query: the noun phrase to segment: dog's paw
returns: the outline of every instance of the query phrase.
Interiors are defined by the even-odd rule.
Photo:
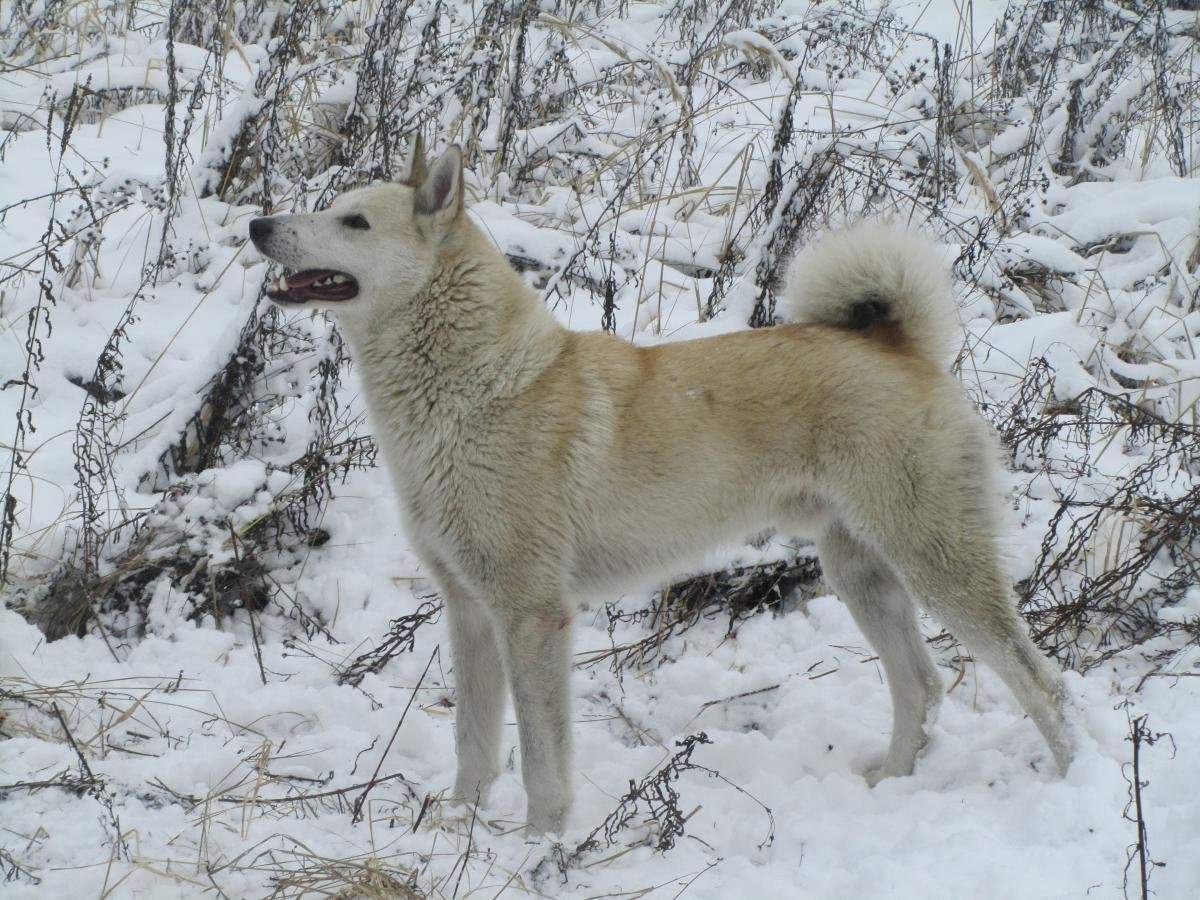
[[[527,822],[526,835],[531,837],[546,836],[553,840],[562,833],[566,822],[569,810],[569,802],[560,801],[556,802],[535,802],[531,800],[527,808],[526,820]]]
[[[880,782],[888,778],[906,777],[912,774],[914,767],[915,760],[909,759],[897,759],[890,753],[878,756],[861,769],[860,773],[869,786],[873,788]]]
[[[560,833],[552,830],[543,830],[536,827],[531,824],[527,824],[520,831],[524,843],[542,846],[549,848],[561,843],[561,838]]]

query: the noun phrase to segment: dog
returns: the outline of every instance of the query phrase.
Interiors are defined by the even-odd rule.
[[[957,326],[949,279],[936,250],[912,234],[874,222],[830,234],[797,256],[783,303],[789,324],[640,348],[607,333],[571,331],[561,326],[465,211],[462,154],[454,145],[429,164],[418,146],[407,181],[349,190],[322,212],[254,218],[248,232],[261,254],[289,269],[266,293],[280,306],[332,309],[358,367],[374,435],[396,488],[412,542],[445,600],[456,679],[457,798],[483,803],[499,768],[505,684],[515,707],[530,829],[561,833],[571,804],[571,716],[569,693],[571,599],[679,574],[714,548],[771,527],[815,541],[824,574],[882,661],[893,704],[893,729],[888,750],[865,774],[868,781],[911,774],[944,689],[918,628],[918,602],[1003,680],[1042,733],[1062,773],[1072,759],[1059,676],[1024,630],[1000,563],[996,440],[947,370]]]

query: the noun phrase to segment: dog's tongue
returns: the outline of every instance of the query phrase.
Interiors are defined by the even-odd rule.
[[[286,282],[289,290],[297,290],[310,287],[317,281],[334,274],[330,270],[313,269],[301,271],[293,274],[286,275]]]
[[[357,282],[346,273],[325,269],[307,269],[291,274],[281,275],[278,281],[273,286],[268,288],[267,294],[271,299],[281,303],[302,303],[310,300],[333,301],[343,301],[355,297],[358,292]]]

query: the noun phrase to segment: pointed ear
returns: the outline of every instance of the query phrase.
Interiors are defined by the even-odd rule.
[[[463,158],[461,148],[455,143],[433,163],[425,177],[415,185],[414,202],[414,212],[419,215],[432,216],[436,215],[448,221],[456,217],[463,208]]]
[[[417,134],[414,138],[410,155],[410,166],[409,173],[405,181],[412,186],[418,186],[428,177],[428,163],[425,156],[424,141],[421,135]]]

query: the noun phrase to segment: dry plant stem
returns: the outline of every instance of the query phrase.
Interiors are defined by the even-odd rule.
[[[1124,812],[1124,818],[1134,823],[1136,839],[1130,846],[1124,871],[1125,879],[1123,886],[1125,897],[1129,896],[1129,871],[1136,859],[1138,864],[1137,897],[1141,900],[1149,900],[1153,893],[1149,886],[1154,868],[1166,865],[1150,857],[1148,830],[1143,799],[1143,790],[1151,783],[1143,777],[1142,753],[1145,747],[1151,747],[1165,737],[1173,744],[1174,740],[1168,733],[1152,733],[1147,726],[1149,716],[1144,714],[1135,718],[1130,718],[1128,740],[1132,746],[1131,761],[1123,767],[1129,787],[1129,799]]]
[[[415,698],[422,686],[425,678],[434,660],[438,655],[440,647],[435,646],[425,667],[412,692],[408,701],[386,746],[381,754],[371,778],[355,802],[352,812],[352,823],[358,823],[362,817],[362,812],[369,793],[375,784],[376,779]]]

